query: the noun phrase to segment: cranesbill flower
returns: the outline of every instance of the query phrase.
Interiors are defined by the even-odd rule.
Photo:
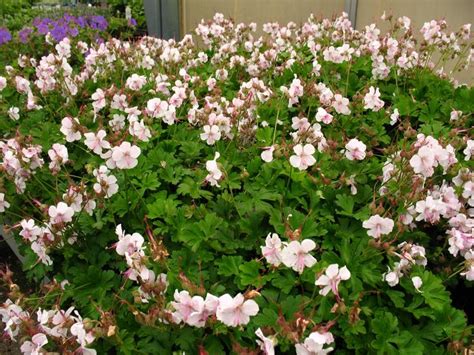
[[[303,146],[302,144],[298,144],[295,146],[293,148],[295,155],[292,155],[289,160],[291,165],[296,168],[300,170],[306,170],[310,166],[314,165],[316,161],[313,155],[315,153],[315,149],[313,145],[308,143]]]
[[[434,171],[434,166],[436,165],[434,149],[424,146],[419,149],[417,154],[412,157],[409,162],[413,169],[415,173],[423,175],[425,177],[429,177],[433,175]]]
[[[211,184],[211,186],[215,186],[219,187],[221,186],[217,183],[222,177],[223,176],[222,172],[217,165],[217,160],[220,156],[220,152],[216,152],[213,160],[210,160],[206,162],[206,168],[209,173],[206,177],[205,180]]]
[[[282,243],[277,233],[269,233],[266,238],[265,242],[265,246],[261,246],[262,255],[264,256],[267,262],[275,266],[279,266],[282,260],[281,259]]]
[[[106,133],[105,130],[100,130],[96,133],[90,132],[84,134],[85,140],[85,145],[96,154],[102,154],[102,149],[109,149],[110,147],[110,143],[104,139],[106,137]]]
[[[4,193],[0,193],[0,212],[4,212],[6,208],[9,208],[10,206],[10,205],[5,199],[5,195]]]
[[[0,46],[9,42],[12,38],[10,31],[6,28],[0,28]]]
[[[412,277],[412,280],[411,278],[414,287],[416,290],[417,291],[421,293],[420,289],[423,283],[422,279],[418,276],[414,276],[416,277]]]
[[[211,125],[205,125],[203,128],[204,132],[199,135],[201,139],[206,141],[208,145],[212,145],[221,138],[221,133],[219,127],[220,126],[215,125],[209,126]]]
[[[316,121],[326,123],[324,124],[329,124],[332,122],[333,118],[333,116],[327,112],[324,108],[320,107],[319,107],[316,114],[315,119],[316,117]]]
[[[141,152],[140,148],[134,145],[132,145],[128,142],[122,142],[121,146],[112,147],[112,153],[111,158],[115,164],[117,168],[122,169],[131,169],[137,166],[138,162],[138,158]]]
[[[262,148],[265,150],[261,153],[261,159],[266,162],[268,163],[272,161],[273,161],[273,153],[275,150],[275,146],[269,146],[271,147],[266,147]]]
[[[377,214],[377,215],[372,216],[367,220],[363,222],[363,227],[369,230],[366,233],[376,239],[383,235],[389,234],[393,229],[394,225],[394,221],[389,218],[384,218]]]
[[[313,332],[305,339],[304,343],[300,343],[295,345],[296,355],[323,355],[332,352],[334,347],[324,348],[324,345],[334,342],[334,338],[330,332],[321,333],[319,332]]]
[[[239,293],[233,298],[228,294],[219,297],[219,304],[217,308],[216,315],[217,319],[226,325],[231,327],[235,327],[241,325],[246,325],[250,320],[250,316],[254,316],[259,312],[259,307],[257,303],[253,300],[245,300],[243,295]]]
[[[348,270],[346,266],[339,268],[338,264],[332,264],[327,267],[325,274],[322,275],[316,280],[315,285],[323,287],[319,292],[321,295],[326,296],[331,290],[338,297],[338,288],[340,281],[349,279],[351,275],[350,271]]]
[[[5,77],[1,76],[0,77],[0,92],[4,90],[2,89],[5,89],[7,85],[7,81]]]
[[[341,95],[340,94],[336,94],[332,103],[332,107],[336,110],[337,113],[345,115],[349,115],[351,112],[349,108],[349,100]]]
[[[375,89],[372,85],[369,89],[369,92],[365,95],[364,100],[365,106],[364,104],[364,109],[370,109],[376,112],[380,110],[384,105],[384,100],[383,102],[380,98],[380,93],[379,88]]]
[[[274,347],[274,343],[272,339],[268,337],[265,337],[260,327],[255,332],[256,336],[261,340],[256,340],[257,344],[259,345],[261,350],[262,350],[264,355],[274,355],[275,353]]]
[[[50,206],[48,210],[48,215],[49,213],[51,223],[54,224],[67,223],[72,221],[72,217],[74,214],[74,210],[65,203],[63,202],[59,202],[58,205],[54,206]]]
[[[346,158],[350,160],[363,160],[366,156],[366,145],[362,142],[357,139],[353,138],[345,145],[346,150],[345,153]]]
[[[21,346],[20,351],[24,354],[38,355],[43,352],[41,351],[42,347],[48,343],[48,340],[45,334],[41,333],[36,333],[38,334],[33,335],[31,341],[25,341]]]
[[[73,142],[81,139],[81,133],[78,129],[80,125],[79,121],[77,118],[65,117],[61,122],[61,126],[60,130],[66,137],[66,141],[69,142]]]
[[[20,117],[19,112],[19,108],[17,107],[10,107],[8,110],[8,114],[11,119],[16,121],[19,120]]]
[[[282,250],[281,255],[281,259],[284,265],[291,268],[301,274],[305,267],[312,267],[317,261],[309,252],[316,248],[315,242],[310,239],[306,239],[301,242],[297,241],[292,241]]]

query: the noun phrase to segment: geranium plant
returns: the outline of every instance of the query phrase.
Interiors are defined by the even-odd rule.
[[[236,24],[217,13],[212,21],[202,21],[196,30],[201,46],[188,34],[180,42],[145,37],[133,43],[115,39],[99,44],[64,37],[45,57],[26,56],[6,67],[0,78],[0,163],[0,210],[3,223],[21,244],[26,259],[25,270],[34,281],[49,280],[30,295],[21,292],[6,269],[2,277],[10,286],[9,298],[0,310],[7,337],[20,341],[23,353],[105,353],[112,349],[120,353],[263,354],[285,353],[322,354],[335,350],[344,353],[439,353],[464,349],[472,332],[464,311],[453,306],[451,290],[474,279],[474,174],[472,170],[474,91],[449,79],[453,72],[470,66],[473,52],[469,25],[448,33],[445,21],[428,21],[417,38],[408,18],[383,17],[392,27],[384,34],[373,24],[360,31],[354,30],[346,15],[318,21],[312,16],[303,25],[267,23],[259,37],[255,25]],[[453,71],[445,71],[445,60],[455,58]]]

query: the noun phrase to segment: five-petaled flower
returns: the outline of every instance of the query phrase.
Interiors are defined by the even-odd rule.
[[[363,222],[363,228],[368,229],[367,234],[373,238],[378,239],[381,235],[385,235],[391,233],[393,229],[394,225],[394,221],[389,218],[384,218],[377,214],[377,215],[372,216],[367,220]]]
[[[281,258],[284,265],[291,268],[301,274],[305,267],[312,267],[317,261],[309,252],[316,248],[315,242],[310,239],[306,239],[301,242],[297,241],[292,241],[282,250],[281,254]]]
[[[338,288],[340,282],[344,280],[344,281],[349,279],[351,275],[350,271],[344,266],[340,269],[338,264],[332,264],[327,267],[325,274],[321,275],[314,284],[323,288],[318,292],[325,297],[330,291],[339,298]]]
[[[300,170],[306,170],[310,166],[315,165],[316,159],[312,156],[315,152],[315,147],[311,144],[306,144],[303,146],[302,144],[298,144],[292,148],[295,154],[291,156],[289,160],[291,165],[296,168]]]
[[[233,298],[228,294],[219,297],[219,304],[217,308],[216,315],[217,319],[223,323],[228,326],[235,327],[242,325],[246,325],[250,320],[250,316],[254,316],[258,313],[259,309],[258,305],[255,301],[250,299],[246,301],[243,295],[239,293]]]

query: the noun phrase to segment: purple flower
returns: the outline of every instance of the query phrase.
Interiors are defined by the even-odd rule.
[[[33,31],[33,29],[28,27],[26,27],[19,31],[18,34],[19,38],[22,43],[27,43],[30,35]]]
[[[134,27],[137,25],[137,21],[133,18],[130,18],[128,22],[129,26]]]
[[[78,28],[74,26],[75,27],[70,27],[69,30],[69,35],[73,37],[76,37],[79,33],[79,32]]]
[[[2,45],[9,42],[12,38],[11,34],[7,28],[0,28],[0,45]]]
[[[67,35],[67,27],[66,27],[63,25],[56,24],[56,26],[52,29],[50,33],[54,40],[58,42],[65,38]]]

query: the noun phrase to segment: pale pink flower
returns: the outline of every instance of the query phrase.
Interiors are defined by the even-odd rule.
[[[255,332],[256,336],[261,340],[256,340],[257,344],[259,345],[264,355],[274,355],[275,353],[274,347],[275,345],[272,339],[268,337],[265,337],[260,327]]]
[[[94,109],[94,112],[98,112],[99,111],[106,106],[105,92],[101,89],[99,88],[94,92],[96,93],[92,94],[91,98],[93,101],[92,105]]]
[[[10,107],[7,112],[9,116],[11,119],[16,121],[19,120],[20,117],[19,112],[19,108],[17,107]]]
[[[170,303],[176,311],[172,313],[173,321],[178,324],[182,322],[187,323],[189,318],[192,313],[201,312],[204,307],[204,302],[203,298],[199,296],[190,297],[189,292],[184,290],[179,292],[175,289],[174,296],[175,301]]]
[[[23,219],[20,224],[22,229],[20,233],[19,234],[24,238],[30,241],[31,242],[37,239],[37,237],[41,235],[42,231],[40,227],[36,226],[34,220],[32,219],[27,220]]]
[[[429,177],[433,175],[434,171],[434,167],[436,163],[435,158],[435,154],[432,148],[424,146],[419,149],[417,154],[412,157],[409,162],[415,173],[421,174],[425,177]]]
[[[90,132],[84,134],[85,140],[85,145],[91,150],[95,153],[99,155],[102,154],[102,149],[109,149],[110,147],[110,143],[104,139],[106,137],[106,133],[105,130],[100,130],[96,133]]]
[[[394,125],[398,120],[400,116],[399,111],[396,107],[393,112],[390,116],[390,125]]]
[[[346,266],[339,268],[338,264],[332,264],[327,267],[325,274],[322,275],[316,280],[315,285],[323,287],[319,292],[321,295],[326,296],[331,290],[338,297],[338,289],[339,283],[343,280],[348,280],[351,275],[350,271],[348,270]]]
[[[62,119],[60,131],[66,136],[66,141],[69,142],[73,142],[81,139],[81,132],[77,129],[80,125],[79,120],[76,118],[66,117]]]
[[[326,123],[324,124],[329,124],[332,122],[333,118],[333,116],[327,112],[324,108],[320,107],[317,110],[316,117],[315,115],[316,121]]]
[[[347,159],[352,160],[363,160],[366,156],[366,145],[362,142],[357,139],[353,138],[345,145],[346,150],[345,151],[345,155]]]
[[[68,152],[67,147],[63,145],[56,142],[48,152],[48,154],[51,160],[51,163],[49,164],[49,168],[54,171],[58,171],[61,164],[68,162]]]
[[[219,304],[217,308],[216,315],[217,319],[226,325],[232,327],[236,327],[240,325],[246,325],[250,320],[250,316],[254,316],[259,312],[259,307],[257,303],[253,300],[245,300],[243,295],[239,293],[233,298],[228,294],[219,297]]]
[[[285,247],[283,249],[281,253],[281,260],[285,266],[289,267],[301,274],[305,267],[312,267],[317,261],[309,252],[316,248],[315,242],[310,239],[306,239],[301,242],[297,241],[292,241]]]
[[[223,175],[217,164],[217,160],[220,156],[220,152],[216,152],[213,160],[210,160],[206,162],[206,168],[209,173],[208,174],[204,180],[208,182],[212,185],[210,186],[215,186],[220,187],[219,183],[218,182],[222,177]]]
[[[452,110],[450,114],[450,119],[451,121],[455,121],[459,119],[462,115],[462,111],[456,110]]]
[[[466,270],[459,275],[466,277],[465,278],[469,281],[474,281],[474,251],[470,250],[471,251],[467,251],[464,255],[464,257],[466,261]]]
[[[333,99],[332,106],[336,111],[337,113],[345,115],[349,115],[351,112],[349,108],[349,100],[341,95],[340,94],[336,94]]]
[[[67,223],[72,221],[72,217],[74,214],[74,210],[65,203],[64,202],[60,202],[55,206],[50,206],[48,210],[48,213],[50,217],[50,222],[53,224]]]
[[[282,243],[277,233],[272,233],[274,234],[269,233],[266,238],[265,242],[265,246],[261,246],[262,255],[264,256],[267,262],[275,266],[279,266],[282,260],[281,259]]]
[[[367,234],[372,237],[376,239],[380,237],[381,235],[385,235],[391,233],[393,229],[394,225],[394,221],[389,218],[384,218],[377,214],[377,215],[372,216],[367,220],[363,222],[363,228],[368,229]]]
[[[306,117],[301,118],[297,117],[293,117],[292,120],[292,125],[291,127],[295,130],[297,130],[303,132],[308,130],[311,126]]]
[[[199,297],[198,301],[194,304],[194,309],[189,315],[187,319],[187,324],[197,327],[204,327],[207,320],[211,315],[215,315],[219,304],[219,298],[209,293],[208,293],[205,300],[202,300],[202,297],[196,296],[193,297],[193,301],[197,297]]]
[[[143,236],[138,233],[131,234],[125,234],[119,235],[119,241],[115,245],[116,253],[123,256],[124,254],[132,255],[138,252],[141,256],[144,242]],[[120,226],[121,231],[121,225],[118,225],[117,230]]]
[[[467,146],[463,151],[464,156],[465,154],[465,161],[469,161],[474,154],[474,140],[469,139],[467,142]]]
[[[296,355],[322,355],[327,354],[333,351],[333,347],[323,348],[327,344],[333,343],[334,341],[333,335],[329,332],[322,333],[318,332],[313,332],[305,339],[304,343],[300,343],[295,345]]]
[[[1,76],[0,77],[0,92],[4,90],[3,89],[7,86],[7,81],[5,77]]]
[[[146,77],[144,76],[139,75],[135,74],[132,74],[132,76],[126,79],[126,87],[134,91],[139,91],[146,83]]]
[[[384,100],[383,102],[380,98],[380,93],[379,88],[375,89],[372,85],[369,89],[369,92],[365,95],[364,100],[365,106],[364,104],[364,109],[368,109],[372,110],[376,112],[380,110],[384,105]]]
[[[204,132],[200,134],[200,136],[201,140],[205,140],[206,141],[208,145],[212,145],[217,141],[219,141],[221,137],[221,133],[218,125],[205,125],[203,128]]]
[[[31,341],[25,341],[22,345],[20,349],[20,350],[23,354],[34,355],[39,355],[44,352],[42,351],[41,351],[43,346],[47,344],[48,340],[45,334],[41,333],[37,333],[32,337]]]
[[[292,148],[295,154],[291,156],[289,160],[291,165],[296,168],[300,170],[306,170],[310,166],[314,165],[316,161],[313,155],[315,152],[315,147],[311,144],[306,144],[303,146],[302,144],[298,144]]]
[[[273,161],[273,153],[275,150],[275,146],[269,146],[271,147],[266,147],[262,148],[264,149],[260,156],[262,160],[268,163],[272,161]]]
[[[416,277],[412,277],[412,280],[411,278],[414,287],[416,290],[417,291],[421,293],[420,289],[423,283],[422,279],[418,276],[414,276]]]
[[[5,199],[5,195],[4,193],[0,193],[0,212],[5,212],[5,208],[6,209],[10,207],[10,203],[8,203]]]
[[[137,166],[138,162],[138,158],[141,152],[140,148],[134,145],[132,145],[128,142],[122,142],[120,146],[112,147],[112,153],[111,158],[115,164],[119,169],[131,169]]]

